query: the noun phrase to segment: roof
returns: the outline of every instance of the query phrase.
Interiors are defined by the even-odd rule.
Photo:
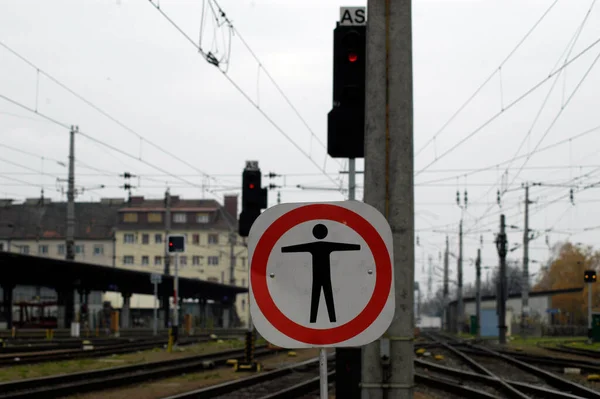
[[[65,286],[80,287],[95,291],[114,291],[153,295],[154,291],[150,278],[152,273],[84,263],[4,252],[0,252],[0,268],[7,268],[11,266],[9,276],[2,282],[10,282],[19,285],[30,285],[54,288],[58,286]],[[236,294],[249,292],[247,288],[206,281],[204,280],[179,277],[179,297],[184,298],[204,298],[219,301],[233,301]],[[165,289],[172,294],[173,276],[163,276],[159,289]]]
[[[30,200],[22,204],[13,204],[9,201],[0,202],[0,239],[66,239],[67,202],[53,202],[47,200]],[[146,212],[154,210],[164,210],[164,199],[143,199],[143,197],[132,197],[132,201],[127,202],[117,199],[104,199],[99,202],[75,202],[75,240],[112,239],[115,229],[124,230],[154,230],[161,228],[161,224],[144,222],[136,223],[120,223],[119,214],[126,211],[137,211]],[[178,230],[199,230],[210,229],[227,230],[232,229],[237,230],[237,219],[226,212],[224,207],[215,200],[199,199],[182,200],[174,195],[171,208],[173,212],[181,211],[192,212],[211,212],[211,217],[208,223],[175,224]]]
[[[532,291],[529,293],[529,297],[551,296],[563,294],[576,293],[583,291],[583,287],[578,287],[574,288],[571,288],[555,290],[536,291]],[[482,296],[481,299],[483,301],[496,301],[496,295],[488,295],[486,296]],[[521,298],[521,293],[517,293],[508,295],[508,299],[514,299]],[[471,302],[475,302],[476,298],[474,297],[465,297],[463,300],[464,303]],[[449,305],[456,305],[457,301],[458,300],[454,300],[450,302],[449,301]]]
[[[43,203],[34,204],[29,203],[21,204],[4,204],[0,206],[0,238],[38,239],[49,238],[66,238],[67,202],[48,202]],[[118,224],[118,210],[123,204],[109,204],[97,202],[75,202],[75,239],[107,239],[113,236],[113,228]]]
[[[172,223],[171,228],[178,230],[204,230],[209,229],[228,230],[230,229],[237,230],[237,219],[230,215],[220,203],[213,199],[181,199],[177,196],[171,196],[171,214],[179,212],[205,212],[210,214],[209,223],[196,223],[195,220],[190,219],[185,223]],[[143,197],[131,197],[131,200],[123,207],[119,211],[119,213],[130,212],[165,212],[165,199],[146,199]],[[118,225],[119,230],[155,230],[162,225],[158,223],[149,223],[143,219],[137,222],[123,222],[119,218]]]

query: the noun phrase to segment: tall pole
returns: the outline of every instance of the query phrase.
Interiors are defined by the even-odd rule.
[[[179,292],[178,287],[179,283],[178,278],[179,253],[175,253],[174,277],[173,304],[174,302],[173,319],[173,332],[174,342],[177,343],[178,341],[179,313]]]
[[[349,162],[349,194],[348,199],[351,200],[355,200],[355,178],[356,174],[355,163],[355,159],[350,157]]]
[[[170,259],[171,259],[167,244],[167,238],[170,232],[171,220],[171,203],[170,190],[168,187],[165,193],[165,229],[164,252],[164,275],[166,276],[170,275]],[[162,299],[162,304],[164,316],[164,327],[169,328],[170,313],[169,296],[168,289],[161,290],[164,291]]]
[[[480,332],[481,304],[481,249],[477,249],[476,268],[476,337],[479,339],[481,336]]]
[[[592,289],[593,285],[592,283],[588,283],[588,343],[592,343],[593,342],[592,335]]]
[[[457,261],[458,271],[457,286],[458,284],[457,293],[457,317],[456,324],[457,332],[462,332],[462,330],[464,319],[463,288],[463,231],[462,218],[459,224],[459,252]]]
[[[449,292],[449,285],[448,281],[449,277],[449,239],[446,235],[446,246],[444,256],[444,264],[443,287],[443,307],[445,314],[447,311],[448,300]],[[446,325],[445,328],[448,329],[448,323],[447,316],[448,315],[444,314],[444,321]]]
[[[428,278],[427,283],[427,301],[429,301],[432,297],[432,285],[433,281],[432,279],[433,271],[433,267],[432,256],[429,256]]]
[[[506,266],[507,244],[508,244],[505,229],[505,216],[503,213],[500,218],[500,232],[497,237],[496,242],[498,252],[500,260],[500,266],[499,271],[500,275],[498,281],[499,283],[497,299],[498,303],[498,317],[499,339],[500,344],[506,344]]]
[[[365,168],[365,202],[375,207],[388,219],[393,235],[395,285],[395,316],[385,336],[394,338],[384,342],[375,342],[363,347],[362,360],[362,399],[386,398],[394,399],[412,399],[414,390],[414,354],[413,349],[414,327],[414,254],[413,105],[412,40],[411,0],[368,0],[368,10],[366,48]],[[380,347],[388,344],[390,349],[389,364],[381,356]]]
[[[153,335],[157,336],[158,332],[158,284],[155,280],[154,285],[154,306],[153,312],[154,310],[153,331]]]
[[[521,327],[521,335],[526,335],[526,319],[529,312],[528,306],[529,292],[529,273],[528,269],[529,257],[529,236],[530,238],[529,229],[529,185],[525,184],[525,210],[524,215],[525,219],[524,222],[523,245],[523,267],[522,286],[521,290],[522,298]]]
[[[71,260],[72,262],[75,258],[75,208],[75,147],[75,133],[78,132],[78,126],[71,126],[70,135],[69,157],[67,202],[67,220],[66,243],[66,260]]]

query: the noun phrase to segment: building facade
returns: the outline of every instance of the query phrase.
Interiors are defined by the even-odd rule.
[[[186,236],[186,253],[178,255],[178,276],[248,287],[248,270],[247,249],[243,240],[237,233],[237,196],[226,196],[224,206],[213,200],[185,200],[175,196],[170,196],[170,223],[169,234],[180,234]],[[159,273],[163,273],[165,269],[165,260],[167,212],[164,200],[146,199],[142,197],[133,197],[119,210],[115,241],[116,267]],[[237,295],[236,304],[236,311],[239,324],[246,325],[248,318],[248,301],[247,294]],[[154,306],[154,297],[134,295],[131,299],[132,306],[138,308],[150,308]],[[114,306],[120,306],[121,297],[108,295]],[[170,274],[174,275],[175,259],[171,255],[169,270]]]
[[[27,199],[24,203],[15,204],[10,200],[0,200],[0,251],[4,251],[60,259],[66,259],[66,234],[67,204],[63,202],[52,202],[48,198]],[[82,202],[75,204],[75,261],[110,266],[115,265],[115,227],[118,219],[118,209],[122,207],[124,200],[105,199],[99,202],[88,203]],[[13,290],[14,301],[21,306],[43,302],[55,302],[57,298],[56,290],[44,287],[18,286]],[[91,292],[88,297],[88,305],[91,312],[102,308],[103,292]],[[55,316],[56,307],[49,307],[49,316]],[[79,295],[75,293],[74,303],[79,304]],[[15,309],[15,317],[19,317],[19,311]]]
[[[82,203],[75,203],[75,261],[150,272],[163,273],[165,269],[166,213],[165,201],[133,196],[127,202],[123,199],[102,199],[98,202]],[[179,256],[179,276],[248,287],[248,270],[247,249],[243,240],[237,234],[237,196],[225,196],[224,206],[213,200],[186,200],[171,195],[170,234],[182,234],[186,236],[186,253]],[[0,250],[59,259],[64,259],[66,255],[66,202],[52,202],[44,198],[27,200],[21,204],[16,204],[9,200],[0,200]],[[41,287],[17,286],[13,292],[14,301],[55,301],[57,297],[54,290]],[[122,294],[117,292],[91,292],[88,301],[91,311],[100,310],[104,301],[109,301],[116,309],[122,306]],[[237,322],[245,326],[248,319],[248,294],[240,294],[236,299]],[[130,300],[131,307],[146,309],[154,307],[154,297],[145,295],[133,295]],[[170,274],[174,274],[174,259],[170,258]],[[80,301],[76,293],[76,304]]]

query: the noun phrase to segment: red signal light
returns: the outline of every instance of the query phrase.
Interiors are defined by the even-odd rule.
[[[254,189],[255,187],[256,186],[252,183],[250,183],[249,186],[250,189]]]
[[[173,246],[173,242],[169,242],[169,246]]]
[[[348,58],[349,62],[353,63],[357,61],[358,59],[358,55],[354,53],[349,53]]]

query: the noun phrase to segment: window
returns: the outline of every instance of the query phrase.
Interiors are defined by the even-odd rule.
[[[192,243],[198,245],[200,242],[200,238],[199,234],[193,234],[192,239],[193,237]]]
[[[123,239],[124,237],[124,243],[130,243],[128,244],[135,243],[135,235],[133,234],[124,234]]]
[[[149,244],[149,234],[143,234],[142,237],[142,244],[147,244],[145,245]]]
[[[75,253],[78,254],[83,254],[84,252],[84,248],[86,247],[82,244],[83,245],[76,245],[75,248]]]
[[[217,256],[209,256],[208,259],[208,265],[212,265],[215,266],[219,264],[219,257]]]
[[[19,246],[20,252],[22,254],[29,254],[29,245],[21,245],[23,246]]]
[[[138,220],[138,214],[136,213],[124,213],[123,217],[123,221],[126,223],[136,223]]]
[[[247,280],[243,279],[241,281],[241,286],[244,287],[246,286],[246,281]]]
[[[161,244],[162,242],[162,234],[155,234],[155,243],[157,244]]]
[[[207,281],[211,282],[215,282],[217,283],[219,282],[218,278],[214,277],[209,277],[208,276]]]
[[[126,264],[134,264],[134,256],[124,256],[123,259],[123,263]]]
[[[240,257],[241,263],[242,270],[243,269],[245,269],[246,265],[246,257]]]
[[[148,265],[149,263],[149,257],[147,256],[142,256],[142,265]]]
[[[192,259],[192,264],[195,265],[200,265],[200,257],[198,256],[193,256]]]
[[[208,244],[218,244],[219,240],[218,234],[209,234],[208,237]]]
[[[175,213],[173,217],[173,221],[176,223],[185,223],[187,219],[185,213]]]
[[[198,213],[196,216],[196,222],[198,223],[202,223],[204,224],[209,222],[209,215],[204,213]]]
[[[246,302],[247,301],[243,300],[242,299],[241,304],[242,311],[245,311],[245,308]]]
[[[60,255],[64,255],[66,250],[65,248],[65,244],[59,244],[58,247],[58,254]]]
[[[48,252],[48,245],[39,245],[38,248],[38,254],[47,254]]]
[[[162,221],[162,214],[160,213],[154,212],[152,213],[148,213],[148,214],[147,218],[149,223],[161,223]]]
[[[183,255],[179,257],[181,267],[182,266],[186,266],[187,264],[187,256],[183,256]]]
[[[102,244],[98,244],[94,245],[94,255],[96,256],[100,256],[104,254],[104,245]]]
[[[155,256],[154,259],[154,265],[161,265],[162,261],[162,260],[161,256]]]

